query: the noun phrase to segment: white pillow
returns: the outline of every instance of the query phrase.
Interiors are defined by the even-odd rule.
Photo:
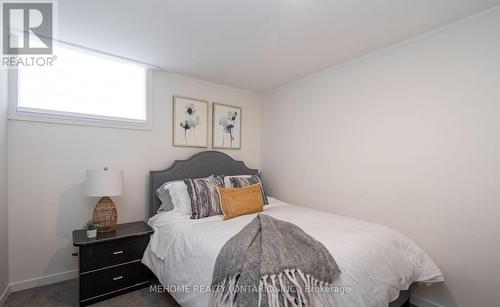
[[[156,192],[162,203],[157,213],[173,210],[175,212],[191,216],[192,212],[191,207],[191,200],[184,180],[179,180],[177,181],[172,181],[164,183]],[[213,175],[210,176],[203,179],[208,179],[213,178]]]
[[[175,182],[170,182],[164,186],[164,190],[168,191],[170,195],[173,206],[173,211],[176,212],[187,215],[191,215],[191,200],[187,190],[187,187],[184,181],[173,181]]]

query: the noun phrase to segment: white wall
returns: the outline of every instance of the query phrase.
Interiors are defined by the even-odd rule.
[[[425,249],[444,271],[448,281],[443,285],[416,291],[416,295],[446,306],[500,306],[500,242],[498,238],[500,225],[500,7],[490,12],[433,32],[419,38],[306,78],[265,94],[262,103],[262,165],[271,194],[287,201],[336,213],[379,222],[405,233]]]
[[[0,146],[0,306],[2,303],[2,296],[9,283],[8,245],[8,208],[7,195],[8,191],[7,186],[7,113],[6,88],[3,81],[5,72],[4,70],[0,70]]]
[[[83,185],[86,169],[98,169],[104,166],[125,170],[125,191],[122,197],[115,198],[120,223],[145,219],[148,171],[167,168],[175,159],[184,159],[199,151],[208,149],[172,148],[171,125],[172,95],[181,95],[240,106],[243,113],[242,150],[225,151],[234,158],[245,161],[249,167],[260,168],[260,98],[254,94],[201,81],[156,72],[153,76],[153,131],[143,131],[15,121],[9,121],[9,165],[10,277],[14,290],[42,283],[41,281],[23,282],[30,279],[70,271],[65,274],[52,276],[49,280],[74,276],[74,271],[77,267],[77,260],[72,255],[71,231],[80,227],[91,215],[96,200],[84,197]]]

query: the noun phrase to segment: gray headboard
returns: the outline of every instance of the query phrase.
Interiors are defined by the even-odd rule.
[[[155,192],[162,184],[168,181],[179,180],[190,178],[197,178],[206,177],[212,175],[253,175],[258,173],[258,169],[250,169],[241,161],[236,161],[226,154],[218,151],[205,151],[197,154],[186,160],[175,160],[170,167],[164,170],[156,171],[150,171],[149,211],[148,209],[149,218],[154,216],[159,208],[161,203]]]

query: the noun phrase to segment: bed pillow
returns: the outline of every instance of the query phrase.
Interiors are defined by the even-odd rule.
[[[191,215],[191,201],[184,180],[179,180],[177,181],[170,181],[163,184],[160,188],[156,190],[156,193],[161,202],[161,205],[157,212],[163,212],[173,210],[182,214]],[[213,175],[210,176],[202,179],[208,179],[213,178]]]
[[[221,215],[222,211],[220,205],[220,198],[218,192],[218,188],[223,186],[223,178],[218,176],[208,179],[184,179],[191,202],[191,219],[197,219],[217,215]]]
[[[169,191],[164,188],[169,184],[174,182],[166,182],[168,183],[164,183],[161,187],[156,190],[156,193],[161,202],[161,204],[157,212],[158,213],[172,210],[174,207]]]
[[[222,210],[224,215],[223,219],[225,220],[244,215],[255,213],[262,212],[264,205],[262,195],[262,188],[261,184],[255,184],[241,188],[218,188]]]
[[[231,180],[233,178],[248,178],[252,176],[253,175],[238,175],[236,176],[224,176],[224,184],[225,188],[233,188],[233,186]]]
[[[166,185],[165,188],[170,196],[173,206],[173,211],[186,215],[191,215],[191,201],[188,193],[186,184],[182,181],[175,181]]]
[[[268,203],[267,195],[265,191],[261,176],[260,174],[255,174],[257,175],[248,175],[230,176],[226,176],[224,177],[225,187],[228,188],[239,188],[248,186],[256,184],[260,184],[261,186],[261,192],[263,200],[264,205],[268,205],[269,201]]]

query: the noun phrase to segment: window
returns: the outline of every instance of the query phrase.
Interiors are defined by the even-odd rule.
[[[54,47],[54,54],[57,58],[52,66],[32,67],[18,67],[16,76],[11,78],[14,88],[10,87],[17,97],[9,97],[16,102],[14,114],[10,113],[14,119],[18,119],[81,124],[130,128],[151,129],[150,108],[148,101],[148,72],[146,67],[140,64],[70,46],[60,45]]]

